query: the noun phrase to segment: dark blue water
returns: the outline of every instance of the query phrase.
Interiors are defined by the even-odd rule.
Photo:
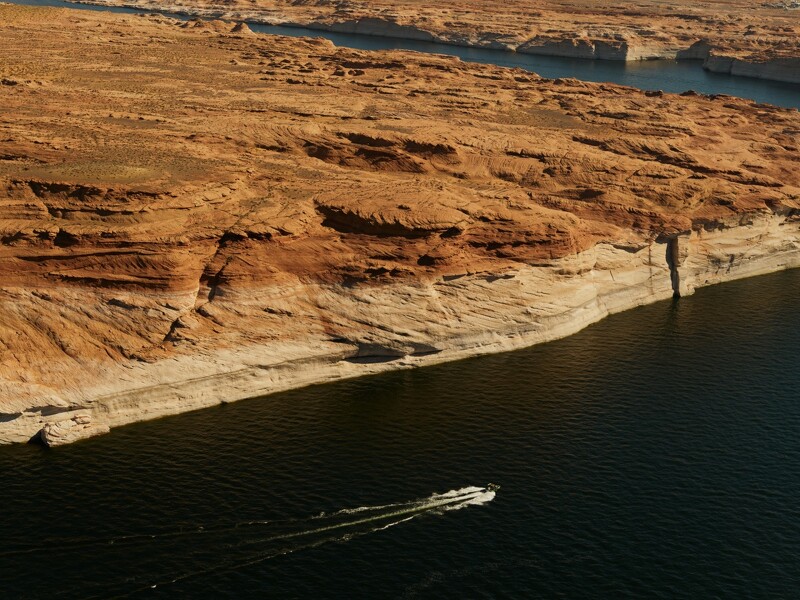
[[[570,338],[522,351],[304,389],[114,430],[110,435],[53,451],[34,446],[0,447],[0,584],[4,598],[158,597],[235,598],[796,598],[800,578],[800,269],[700,290],[696,295],[618,314]],[[431,495],[492,481],[502,485],[493,501],[449,511],[431,508]],[[341,514],[340,508],[369,509]]]
[[[528,55],[492,50],[460,47],[437,43],[349,34],[340,34],[300,28],[248,23],[253,31],[270,34],[327,38],[338,46],[367,50],[404,49],[427,53],[436,53],[457,56],[466,61],[522,68],[548,78],[572,77],[588,81],[615,83],[650,90],[660,90],[676,93],[692,90],[706,94],[726,94],[791,108],[800,108],[800,85],[712,73],[702,70],[702,61],[640,61],[631,63]],[[68,3],[61,0],[5,0],[19,4],[81,8],[91,10],[110,10],[117,13],[138,14],[144,11],[127,8],[107,8],[90,5]],[[178,18],[193,18],[186,15],[163,13]]]

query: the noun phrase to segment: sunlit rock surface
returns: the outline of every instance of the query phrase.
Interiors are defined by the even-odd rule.
[[[440,0],[434,3],[415,0],[318,0],[311,2],[292,0],[87,0],[95,4],[126,6],[274,24],[288,24],[330,31],[442,42],[451,44],[556,56],[606,60],[630,61],[660,59],[704,59],[706,68],[714,71],[789,82],[800,82],[800,19],[790,3],[751,2],[747,0],[703,0],[689,3],[683,0],[644,0],[635,4],[572,0],[505,0],[501,2],[465,0]]]
[[[184,23],[168,19],[1,5],[0,15],[0,277],[0,442],[68,442],[115,426],[308,384],[511,349],[567,335],[609,314],[713,283],[800,265],[800,113],[727,97],[678,96],[568,80],[544,80],[527,72],[400,52],[369,53],[337,49],[326,41],[260,36],[224,21]]]

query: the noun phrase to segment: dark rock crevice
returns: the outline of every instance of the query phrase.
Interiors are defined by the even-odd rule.
[[[656,243],[666,244],[666,261],[670,271],[671,285],[673,292],[673,298],[681,298],[681,277],[679,269],[682,262],[681,258],[679,237],[677,234],[671,235],[662,234],[657,238]]]

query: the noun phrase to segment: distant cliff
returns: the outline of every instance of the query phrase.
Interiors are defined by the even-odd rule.
[[[327,31],[437,42],[461,46],[487,48],[532,54],[602,60],[631,61],[662,59],[707,59],[707,69],[754,77],[791,82],[800,81],[800,22],[795,12],[767,4],[755,5],[747,0],[700,0],[678,10],[675,6],[658,0],[645,0],[632,7],[625,4],[610,5],[582,0],[559,1],[551,0],[507,0],[500,2],[474,2],[466,0],[441,0],[433,4],[419,0],[364,0],[299,2],[294,0],[113,0],[89,0],[89,3],[143,8],[193,15],[287,25]]]
[[[800,83],[800,57],[777,57],[773,58],[765,57],[751,57],[740,58],[711,52],[702,65],[708,71],[793,83]]]

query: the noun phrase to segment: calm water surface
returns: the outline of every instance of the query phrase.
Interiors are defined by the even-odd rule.
[[[702,61],[640,61],[631,63],[528,55],[499,51],[459,47],[436,43],[361,35],[341,34],[298,28],[250,23],[250,28],[256,32],[292,36],[325,37],[338,46],[368,50],[405,49],[426,53],[436,53],[457,56],[466,61],[522,68],[548,78],[571,77],[593,82],[610,82],[645,89],[680,93],[691,89],[706,94],[726,94],[791,108],[800,108],[800,85],[711,73],[701,69]],[[5,0],[13,3],[44,6],[56,6],[94,10],[109,10],[120,13],[141,14],[143,10],[126,8],[111,8],[70,3],[59,0]],[[185,15],[165,13],[177,18],[192,18]]]
[[[796,598],[800,583],[800,269],[701,290],[695,296],[618,314],[568,339],[516,352],[300,390],[114,430],[110,435],[53,451],[34,446],[0,447],[0,505],[3,511],[0,575],[3,597],[388,598]],[[446,512],[431,507],[431,495],[492,482],[502,485],[493,501]]]

